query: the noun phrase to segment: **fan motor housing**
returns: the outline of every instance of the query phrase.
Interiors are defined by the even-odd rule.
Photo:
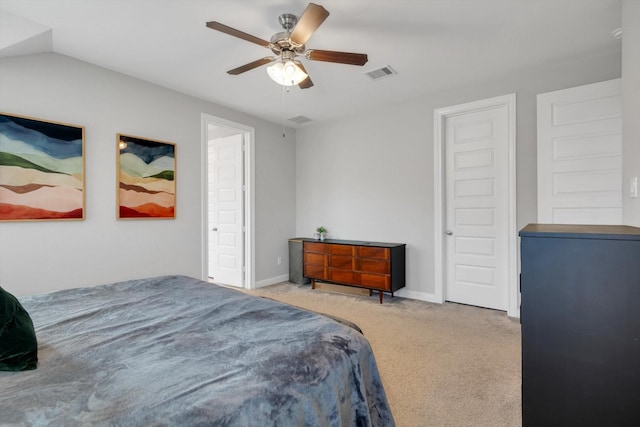
[[[303,55],[305,51],[305,45],[295,46],[289,41],[289,32],[281,32],[277,33],[271,37],[270,41],[273,46],[269,46],[273,52],[278,55],[285,51],[289,51],[293,52],[297,55]]]
[[[298,19],[295,15],[288,13],[284,13],[278,17],[278,21],[285,31],[274,34],[270,40],[271,44],[270,48],[275,54],[279,55],[283,52],[288,51],[294,52],[295,56],[304,54],[305,50],[305,45],[293,45],[290,40],[290,33],[297,23]]]

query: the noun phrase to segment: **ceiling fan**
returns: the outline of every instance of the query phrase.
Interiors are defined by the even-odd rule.
[[[306,49],[305,44],[316,30],[330,14],[324,7],[310,2],[299,19],[295,15],[287,13],[280,15],[278,20],[285,31],[274,34],[269,41],[267,41],[243,32],[215,21],[206,22],[207,27],[270,49],[277,56],[268,56],[227,71],[228,74],[237,75],[269,63],[277,62],[267,69],[269,76],[278,83],[285,86],[297,85],[303,89],[312,87],[313,83],[301,62],[295,58],[302,56],[309,60],[338,63],[362,66],[369,60],[366,54],[312,49]]]

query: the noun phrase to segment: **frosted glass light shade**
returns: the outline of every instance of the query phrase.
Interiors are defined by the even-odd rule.
[[[284,62],[278,62],[266,68],[271,79],[277,83],[286,86],[290,86],[297,85],[309,76],[292,60],[288,60]]]

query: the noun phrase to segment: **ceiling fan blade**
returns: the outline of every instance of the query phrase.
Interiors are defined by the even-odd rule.
[[[306,79],[299,83],[300,90],[301,89],[305,89],[310,88],[313,86],[313,82],[311,81],[310,77],[307,77]]]
[[[313,86],[313,83],[310,78],[309,74],[303,65],[300,61],[296,61],[296,65],[306,74],[307,74],[307,78],[306,78],[297,85],[302,89],[306,89],[309,88]]]
[[[324,21],[329,16],[329,12],[323,7],[310,2],[298,21],[289,38],[291,42],[297,45],[304,45],[309,39],[315,31]]]
[[[271,44],[267,41],[243,32],[215,21],[211,21],[206,23],[207,27],[224,33],[259,45],[268,48]]]
[[[278,58],[276,57],[265,57],[236,68],[231,70],[227,71],[227,73],[233,75],[237,75],[253,69],[266,64],[272,62]]]
[[[311,60],[346,64],[353,65],[363,66],[368,60],[367,54],[320,50],[313,49],[305,52],[306,57]]]

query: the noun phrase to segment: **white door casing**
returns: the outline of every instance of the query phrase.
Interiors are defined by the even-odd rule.
[[[234,129],[232,133],[242,133],[244,141],[243,166],[243,175],[244,189],[243,193],[244,213],[244,252],[243,256],[244,260],[243,286],[248,289],[255,289],[255,208],[254,197],[255,177],[254,171],[255,167],[254,153],[255,141],[255,128],[204,113],[201,116],[201,175],[202,179],[201,184],[202,191],[201,202],[201,216],[202,220],[201,243],[202,270],[201,278],[206,281],[209,274],[209,233],[214,226],[209,224],[209,196],[208,192],[209,182],[209,144],[211,129],[218,128]]]
[[[621,78],[542,94],[537,96],[538,146],[538,223],[585,224],[622,224],[622,113]]]
[[[241,287],[243,286],[244,251],[243,176],[243,133],[210,140],[209,145],[209,212],[209,275],[218,283]]]
[[[435,279],[437,299],[457,302],[508,311],[511,317],[519,317],[517,257],[518,259],[515,194],[515,94],[435,110],[434,179],[434,227]]]

